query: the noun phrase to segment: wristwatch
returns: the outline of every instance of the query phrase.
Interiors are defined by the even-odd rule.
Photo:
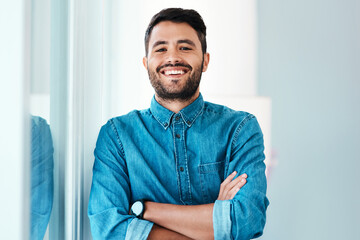
[[[144,200],[142,199],[140,200],[138,200],[133,203],[130,210],[131,215],[132,215],[140,219],[143,219],[143,215],[145,210]]]

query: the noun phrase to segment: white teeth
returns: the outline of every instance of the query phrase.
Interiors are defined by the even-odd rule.
[[[164,72],[166,76],[167,75],[173,75],[184,74],[184,71],[182,70],[169,70]]]

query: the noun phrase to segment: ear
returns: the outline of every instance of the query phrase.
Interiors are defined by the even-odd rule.
[[[148,70],[147,61],[147,57],[145,57],[147,56],[143,57],[143,64],[146,70]]]
[[[207,70],[210,59],[210,54],[209,53],[205,53],[204,56],[203,68],[203,72],[207,72],[205,71]]]

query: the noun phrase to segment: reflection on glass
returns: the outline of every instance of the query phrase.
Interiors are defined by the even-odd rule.
[[[53,170],[54,166],[53,157],[53,143],[51,135],[50,128],[45,119],[38,116],[31,116],[31,240],[37,239],[42,240],[44,237],[51,213],[53,201],[53,193],[54,189],[53,180]]]

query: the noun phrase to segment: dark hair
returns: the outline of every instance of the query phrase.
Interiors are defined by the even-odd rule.
[[[148,52],[149,42],[150,36],[153,29],[157,24],[163,21],[169,21],[177,23],[187,23],[196,31],[202,47],[202,51],[205,55],[207,49],[206,36],[206,27],[202,18],[198,12],[194,10],[190,9],[174,8],[168,8],[160,11],[160,12],[153,16],[147,28],[145,35],[145,52],[147,57]]]

